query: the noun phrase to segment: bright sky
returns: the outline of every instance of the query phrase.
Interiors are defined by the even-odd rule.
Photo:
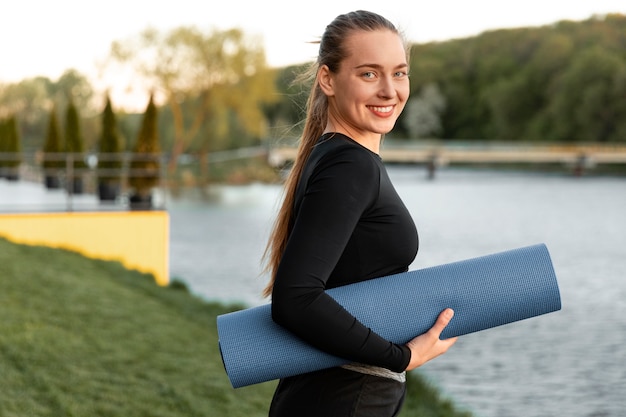
[[[54,80],[67,69],[74,68],[86,75],[96,77],[97,62],[106,59],[112,41],[127,39],[149,26],[165,30],[176,27],[194,25],[201,29],[226,29],[237,27],[250,34],[262,36],[268,61],[271,66],[281,66],[313,60],[317,52],[316,47],[306,43],[318,39],[325,27],[336,15],[358,9],[366,9],[380,13],[398,25],[405,33],[410,41],[423,42],[471,36],[490,29],[546,25],[563,19],[583,20],[595,14],[616,13],[626,14],[626,0],[573,0],[569,1],[531,0],[512,2],[501,0],[376,0],[322,0],[303,2],[292,0],[109,0],[105,2],[78,0],[19,0],[2,2],[0,6],[0,82],[12,82],[39,75],[47,76]]]

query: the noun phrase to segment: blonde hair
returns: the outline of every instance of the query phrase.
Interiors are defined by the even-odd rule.
[[[276,272],[287,243],[294,214],[293,210],[295,194],[299,179],[315,144],[326,128],[328,113],[328,99],[321,89],[318,82],[319,69],[325,65],[334,73],[338,72],[340,64],[349,55],[344,46],[344,42],[353,31],[362,31],[389,30],[402,37],[395,25],[380,15],[366,11],[356,11],[338,16],[328,25],[319,43],[319,51],[317,59],[310,67],[308,71],[295,81],[299,82],[306,80],[313,82],[306,106],[306,117],[295,160],[292,168],[285,182],[284,197],[279,211],[263,257],[266,263],[266,271],[270,273],[270,279],[262,294],[266,297],[271,295],[275,279]]]

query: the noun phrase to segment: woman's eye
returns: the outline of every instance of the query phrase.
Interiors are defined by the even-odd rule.
[[[395,73],[395,76],[398,78],[400,78],[408,76],[407,72],[403,71],[399,71]]]
[[[375,77],[375,73],[371,71],[370,71],[363,73],[363,77],[369,79],[371,79]]]

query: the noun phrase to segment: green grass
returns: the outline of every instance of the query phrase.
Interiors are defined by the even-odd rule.
[[[158,287],[151,276],[126,269],[118,263],[88,259],[72,252],[50,248],[19,245],[0,239],[0,303],[2,314],[0,322],[0,416],[55,416],[120,416],[129,417],[152,416],[216,416],[243,417],[266,416],[275,381],[237,389],[232,388],[223,369],[217,345],[216,316],[242,307],[209,303],[188,293],[184,286]],[[409,383],[409,392],[403,416],[444,417],[470,416],[455,410],[452,402],[440,398],[437,391],[424,383],[419,374],[411,373]]]

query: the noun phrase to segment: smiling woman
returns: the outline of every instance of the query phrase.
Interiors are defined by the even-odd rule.
[[[416,368],[442,354],[453,345],[456,339],[440,340],[439,336],[452,317],[453,311],[445,308],[429,331],[404,345],[391,342],[364,325],[326,293],[327,289],[406,271],[417,253],[418,237],[412,218],[393,187],[378,152],[382,136],[391,130],[402,111],[409,95],[407,47],[402,36],[392,23],[375,12],[357,11],[339,16],[328,25],[320,43],[318,57],[311,69],[314,79],[307,106],[307,115],[295,163],[287,180],[285,197],[267,248],[267,258],[270,281],[264,294],[272,296],[271,312],[273,320],[312,346],[352,362],[347,365],[280,379],[270,409],[270,416],[312,416],[389,417],[398,415],[405,396],[405,371]]]

